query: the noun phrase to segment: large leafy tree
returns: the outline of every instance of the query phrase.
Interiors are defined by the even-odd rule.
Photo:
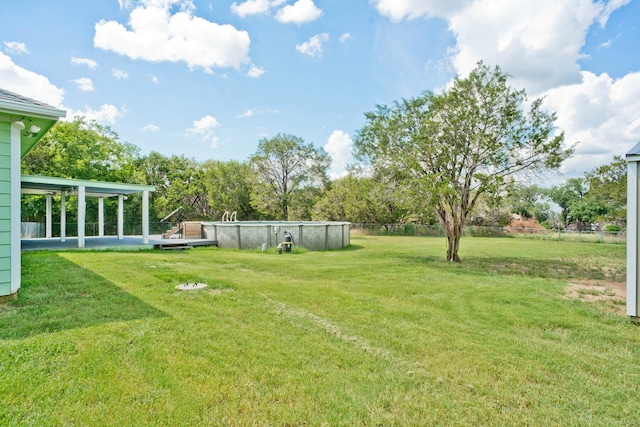
[[[527,219],[533,218],[540,223],[548,221],[550,213],[550,207],[546,200],[548,197],[548,190],[535,185],[529,185],[515,184],[508,191],[507,201],[511,212],[515,213]]]
[[[564,229],[566,228],[571,224],[575,222],[575,218],[572,214],[572,206],[584,205],[584,200],[588,191],[588,188],[583,178],[578,177],[569,179],[562,185],[552,187],[548,192],[549,198],[561,208],[560,217]],[[581,206],[580,211],[586,211]]]
[[[207,219],[212,219],[211,206],[205,186],[205,177],[202,165],[194,159],[173,155],[168,157],[156,152],[152,152],[139,159],[137,169],[140,178],[145,184],[154,185],[157,190],[152,194],[151,205],[151,213],[157,218],[162,218],[177,208],[182,207],[181,217],[186,220]]]
[[[249,162],[227,161],[229,162],[217,161],[207,161],[202,166],[204,170],[204,183],[208,197],[212,205],[211,209],[213,217],[219,219],[222,217],[225,211],[237,212],[237,220],[250,220],[255,218],[257,214],[251,203],[251,197],[253,186],[253,176]]]
[[[329,155],[321,148],[315,148],[312,143],[306,144],[302,138],[288,134],[279,134],[274,137],[261,140],[256,153],[251,156],[250,163],[256,177],[257,181],[253,194],[253,203],[254,207],[270,217],[282,220],[289,220],[292,212],[298,212],[298,219],[307,219],[303,217],[310,213],[310,208],[315,204],[315,200],[319,195],[319,189],[324,189],[328,182],[327,171],[331,163]]]
[[[573,151],[563,147],[564,135],[556,132],[554,125],[555,115],[542,110],[542,99],[535,99],[525,111],[526,95],[524,90],[514,90],[507,84],[508,76],[498,66],[492,69],[480,62],[466,78],[457,77],[450,88],[441,94],[426,93],[416,98],[394,103],[392,107],[378,106],[376,111],[366,113],[366,124],[357,134],[355,144],[359,159],[370,161],[376,170],[401,177],[414,189],[416,195],[425,199],[432,208],[445,231],[448,244],[446,258],[450,261],[460,262],[458,251],[463,227],[481,195],[502,192],[507,177],[524,172],[537,172],[558,168]]]
[[[88,120],[82,117],[76,117],[72,122],[58,122],[22,160],[22,173],[28,174],[116,182],[131,182],[134,178],[134,167],[139,151],[135,145],[120,141],[118,134],[109,127],[92,120]]]
[[[321,220],[348,221],[361,223],[388,224],[404,223],[412,212],[411,206],[405,193],[394,187],[393,183],[371,177],[359,177],[352,174],[332,182],[330,190],[326,191],[314,207],[313,220]]]
[[[22,160],[22,173],[27,174],[115,182],[138,182],[134,172],[139,150],[135,145],[120,141],[118,134],[109,127],[82,117],[76,117],[72,122],[58,122]],[[22,199],[22,215],[25,220],[41,220],[44,210],[44,200],[42,196],[25,195]],[[90,197],[87,201],[87,218],[97,218],[98,200]],[[117,201],[113,199],[105,199],[106,217],[116,217]],[[139,217],[139,203],[133,200],[124,207],[132,217]],[[76,204],[68,200],[67,209],[69,223],[74,220],[76,213]],[[54,206],[54,215],[59,215],[57,202]]]
[[[596,222],[601,217],[606,214],[607,210],[606,207],[601,204],[598,201],[585,198],[571,204],[570,209],[570,221],[576,224],[577,229],[583,231],[592,229],[592,224]]]
[[[627,204],[627,163],[625,159],[620,156],[615,156],[611,163],[597,167],[586,174],[585,178],[589,186],[589,190],[587,194],[587,199],[601,206],[606,212],[599,217],[605,221],[624,224],[626,222]]]

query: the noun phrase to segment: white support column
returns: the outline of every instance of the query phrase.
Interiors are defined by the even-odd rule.
[[[79,186],[78,189],[78,248],[85,248],[85,220],[86,214],[85,191],[85,186]]]
[[[142,226],[143,240],[143,244],[149,244],[149,191],[145,190],[142,194]]]
[[[638,317],[638,290],[639,286],[638,267],[639,256],[638,249],[638,239],[639,201],[638,193],[639,187],[638,185],[640,158],[628,158],[627,193],[627,304],[627,314],[632,317]]]
[[[104,236],[104,199],[103,197],[99,197],[98,202],[98,223],[99,221],[98,236],[101,236],[100,237]]]
[[[63,244],[66,240],[66,192],[62,190],[61,195],[61,206],[60,210],[61,214],[60,219],[60,240]]]
[[[118,211],[117,226],[118,240],[122,240],[124,236],[123,230],[124,224],[123,203],[124,197],[121,193],[119,196],[118,194]]]
[[[46,194],[45,199],[46,197],[46,206],[45,227],[46,231],[45,236],[47,238],[51,238],[52,236],[52,194]]]
[[[11,267],[10,276],[11,280],[10,289],[11,294],[15,294],[19,289],[21,285],[21,238],[20,234],[21,226],[21,177],[20,173],[21,163],[21,157],[20,130],[11,125],[10,142],[10,166],[11,164],[10,173],[11,185],[10,202],[10,238],[11,244],[10,251]]]

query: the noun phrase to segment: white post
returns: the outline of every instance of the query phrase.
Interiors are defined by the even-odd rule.
[[[61,194],[61,203],[60,232],[60,239],[63,244],[66,240],[66,192],[62,191]]]
[[[117,227],[118,239],[121,240],[123,239],[123,222],[124,217],[123,210],[123,203],[124,197],[122,194],[118,195],[118,210]]]
[[[78,189],[78,248],[85,248],[85,218],[86,214],[85,191],[85,186],[79,186]]]
[[[10,251],[11,263],[10,278],[11,282],[10,287],[11,294],[15,294],[19,289],[21,285],[21,238],[20,234],[21,226],[21,177],[20,173],[21,163],[21,157],[20,130],[11,125],[10,136],[10,166],[10,192],[10,238],[11,244]]]
[[[51,238],[52,236],[52,194],[46,194],[45,199],[46,197],[46,207],[45,226],[46,232],[45,237],[47,238]]]
[[[142,226],[143,240],[143,244],[149,244],[149,190],[144,190],[142,194]]]
[[[103,197],[99,197],[98,202],[98,220],[99,224],[98,235],[100,237],[104,236],[104,199]]]
[[[628,159],[627,194],[627,294],[627,314],[632,317],[638,317],[638,263],[639,259],[638,248],[638,214],[639,208],[638,185],[640,158]]]

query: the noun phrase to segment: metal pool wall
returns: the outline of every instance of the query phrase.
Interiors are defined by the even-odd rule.
[[[309,221],[299,222],[291,221],[287,222],[267,221],[242,221],[238,222],[202,222],[202,234],[204,238],[217,240],[219,247],[225,248],[248,249],[260,249],[264,243],[269,247],[274,247],[283,242],[285,230],[292,235],[295,245],[303,247],[309,250],[318,251],[343,248],[350,244],[350,222],[313,222]]]

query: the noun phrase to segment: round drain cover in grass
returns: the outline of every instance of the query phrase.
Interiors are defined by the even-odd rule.
[[[208,286],[206,285],[208,284],[201,283],[197,283],[193,282],[195,283],[184,283],[176,286],[176,289],[183,290],[195,290],[202,289]]]

